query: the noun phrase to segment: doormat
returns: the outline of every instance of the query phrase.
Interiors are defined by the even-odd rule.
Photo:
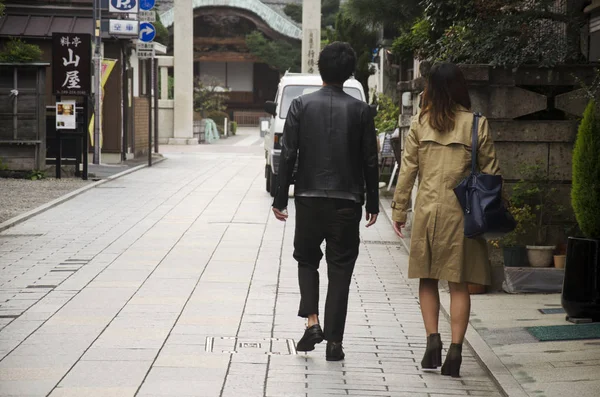
[[[600,339],[600,323],[595,323],[593,324],[565,325],[557,326],[545,326],[527,327],[526,330],[532,335],[540,341],[561,341],[572,340],[595,339]]]
[[[562,308],[550,308],[546,309],[537,309],[543,314],[565,314],[565,310]]]

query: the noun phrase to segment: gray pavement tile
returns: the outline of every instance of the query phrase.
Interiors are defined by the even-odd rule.
[[[110,183],[127,189],[95,189],[18,226],[14,231],[45,234],[28,245],[21,241],[6,254],[0,244],[0,262],[9,257],[13,265],[0,269],[0,286],[10,280],[15,290],[3,290],[0,299],[12,299],[0,311],[24,311],[23,315],[0,330],[0,341],[17,345],[46,320],[43,326],[0,363],[9,378],[30,377],[33,383],[29,391],[48,393],[55,385],[39,383],[35,376],[56,376],[76,364],[50,396],[132,396],[150,368],[137,396],[262,396],[295,397],[352,395],[361,396],[416,396],[480,394],[495,396],[496,388],[467,350],[462,382],[452,382],[436,373],[428,374],[417,367],[426,343],[413,281],[406,280],[406,254],[394,245],[363,244],[351,289],[350,308],[345,344],[347,355],[346,363],[327,363],[324,359],[324,343],[308,355],[268,355],[260,349],[242,348],[235,354],[220,352],[233,350],[233,346],[215,344],[216,352],[206,352],[206,337],[260,340],[264,338],[299,339],[305,322],[296,316],[298,302],[297,271],[292,255],[294,219],[283,225],[269,214],[270,198],[263,192],[261,147],[255,155],[215,154],[210,153],[178,155],[157,166]],[[388,225],[382,222],[370,230],[361,229],[364,240],[396,241]],[[91,260],[65,280],[65,274],[49,271],[71,258]],[[35,281],[59,285],[51,292],[26,287]],[[0,379],[0,390],[8,383],[18,392],[27,392],[26,385]],[[327,278],[323,263],[321,295],[325,297]],[[444,320],[440,328],[446,340],[450,328]],[[32,294],[15,299],[22,290]],[[2,342],[0,352],[9,345]]]
[[[70,387],[120,387],[133,388],[139,386],[151,365],[151,361],[114,361],[79,361],[60,383],[59,387],[69,388]]]
[[[137,390],[137,387],[56,387],[48,397],[83,397],[81,396],[90,397],[134,397]]]

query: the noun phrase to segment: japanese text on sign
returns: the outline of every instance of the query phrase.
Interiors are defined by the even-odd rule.
[[[53,33],[53,90],[56,95],[69,95],[80,96],[89,95],[91,83],[91,35],[87,34],[79,34]]]

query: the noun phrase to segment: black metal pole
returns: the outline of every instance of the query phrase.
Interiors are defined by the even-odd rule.
[[[83,149],[83,159],[82,161],[83,165],[83,169],[82,180],[88,180],[88,161],[89,163],[88,154],[88,143],[89,141],[88,136],[89,132],[88,129],[90,116],[89,118],[89,107],[90,97],[84,97],[83,104],[84,109],[83,112],[83,116],[84,120],[83,129],[82,143]]]
[[[61,179],[62,153],[62,142],[60,130],[57,126],[57,123],[55,119],[55,126],[57,145],[57,155],[55,165],[56,163],[56,169],[55,171],[56,175],[56,179]],[[55,100],[55,107],[57,107],[59,102],[61,101],[61,97],[56,95]],[[56,113],[56,108],[55,111]]]
[[[159,94],[158,73],[158,60],[155,58],[152,59],[154,64],[153,68],[154,84],[154,149],[155,153],[159,153],[159,132],[158,128],[159,124],[158,122],[159,118],[159,97],[158,92]]]
[[[152,165],[152,137],[153,133],[152,124],[152,117],[153,113],[152,108],[152,86],[153,88],[152,79],[153,74],[152,71],[152,59],[149,57],[147,65],[147,82],[148,104],[148,157],[148,166],[151,167]]]
[[[101,104],[100,100],[101,92],[101,71],[102,67],[101,62],[101,47],[102,43],[101,36],[101,0],[93,0],[94,10],[94,30],[95,42],[94,65],[95,74],[94,75],[94,114],[94,151],[93,160],[94,164],[100,164],[101,157],[100,140],[100,132]]]

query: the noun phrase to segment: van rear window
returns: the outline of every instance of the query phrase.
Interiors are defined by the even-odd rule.
[[[290,85],[284,88],[282,98],[280,111],[278,112],[280,118],[284,119],[286,118],[292,101],[299,96],[309,94],[319,90],[322,86],[291,85]],[[361,94],[360,90],[354,87],[344,87],[344,92],[359,100],[362,100]]]

